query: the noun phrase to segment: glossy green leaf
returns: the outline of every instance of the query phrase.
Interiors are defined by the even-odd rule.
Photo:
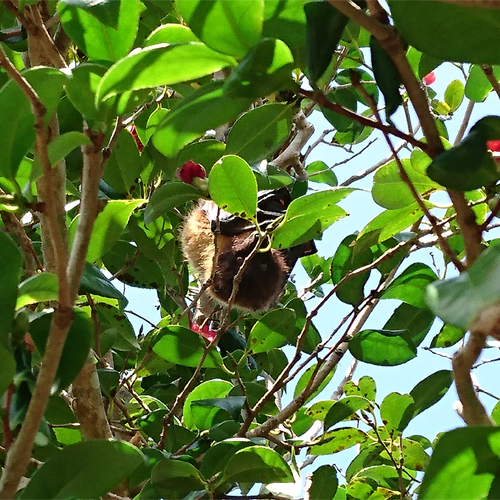
[[[2,361],[0,368],[0,395],[3,395],[12,382],[16,373],[16,362],[10,350],[9,351],[2,341],[0,344],[0,354]]]
[[[310,447],[310,454],[314,456],[319,455],[327,455],[339,452],[349,448],[358,444],[361,444],[369,440],[368,435],[360,429],[347,427],[349,428],[341,428],[326,432],[318,439],[326,442],[323,444],[316,444]]]
[[[154,191],[146,207],[144,215],[144,221],[147,225],[160,216],[165,214],[174,208],[182,205],[201,196],[200,191],[192,185],[178,182],[167,182]]]
[[[326,163],[318,160],[311,163],[305,168],[309,176],[309,181],[314,182],[323,183],[328,185],[331,187],[335,187],[339,184],[336,176],[334,172],[328,167]]]
[[[220,52],[238,57],[242,57],[259,41],[262,31],[264,0],[258,0],[251,2],[244,0],[177,0],[176,5],[186,23],[199,38],[210,47]]]
[[[445,323],[439,332],[432,340],[430,346],[432,348],[445,348],[454,345],[464,337],[465,331],[462,329]]]
[[[87,262],[95,262],[111,248],[121,234],[134,210],[141,205],[144,204],[144,200],[109,200],[102,211],[100,212],[95,221],[92,233],[86,258]],[[73,241],[75,237],[79,220],[79,215],[72,222],[69,231],[70,240]]]
[[[236,482],[255,483],[294,482],[293,476],[289,466],[281,456],[275,451],[267,447],[261,446],[250,446],[236,452],[228,461],[223,471],[222,481],[227,482]]]
[[[97,17],[70,1],[57,3],[57,10],[64,30],[75,43],[86,55],[95,60],[116,61],[125,56],[131,49],[137,33],[139,18],[139,8],[140,2],[136,0],[127,0],[127,2],[120,2],[118,18],[116,28],[102,23]],[[109,7],[101,11],[111,12]]]
[[[322,465],[312,473],[310,486],[308,492],[308,498],[311,500],[332,500],[337,490],[338,486],[337,472],[335,467],[330,465]]]
[[[285,89],[289,89],[294,86],[291,76],[291,72],[294,68],[294,63],[291,51],[283,41],[272,38],[266,38],[261,40],[247,55],[233,71],[226,81],[224,88],[225,95],[232,97],[244,97],[253,98],[264,97],[274,92]]]
[[[326,107],[321,107],[321,110],[326,119],[330,122],[337,131],[346,133],[351,132],[355,133],[362,130],[362,126],[352,119],[334,111]],[[358,103],[355,92],[352,88],[338,88],[327,94],[327,99],[334,104],[338,104],[347,109],[356,112]],[[350,136],[346,142],[350,143],[354,141],[354,136]],[[338,142],[334,136],[333,142]]]
[[[378,85],[384,96],[385,102],[385,108],[386,118],[389,118],[398,108],[402,103],[402,96],[399,88],[402,83],[399,73],[392,59],[389,55],[381,46],[376,38],[373,35],[370,40],[370,45],[372,62],[374,75]]]
[[[414,415],[414,400],[409,394],[401,394],[396,392],[392,392],[385,397],[380,406],[380,412],[383,424],[384,424],[388,432],[393,436],[398,436],[407,426]]]
[[[467,98],[475,102],[483,102],[489,94],[493,88],[492,85],[484,73],[480,65],[472,65],[470,68],[465,87],[465,94]],[[494,75],[497,80],[500,79],[500,67],[496,66],[492,68]]]
[[[24,499],[39,498],[95,498],[103,496],[121,483],[137,468],[144,463],[144,456],[136,447],[124,441],[96,439],[67,446],[47,460],[35,473],[27,486],[22,492],[20,498]],[[91,481],[81,479],[92,477]]]
[[[465,91],[464,86],[461,80],[455,79],[449,84],[445,91],[444,95],[445,103],[449,106],[452,113],[456,111],[460,106],[463,100]]]
[[[375,380],[371,377],[367,376],[363,376],[356,383],[352,381],[348,381],[344,386],[344,393],[348,396],[354,395],[363,397],[367,399],[371,402],[375,402],[376,390],[376,385]]]
[[[48,144],[48,149],[49,159],[51,166],[55,166],[59,162],[75,149],[85,145],[90,146],[92,141],[85,135],[79,132],[73,131],[58,136]],[[31,180],[35,181],[43,175],[43,168],[41,160],[38,155],[34,160],[32,164]]]
[[[196,467],[190,463],[179,460],[175,460],[167,458],[156,464],[151,473],[151,484],[162,497],[169,498],[180,498],[193,491],[204,490],[205,486],[205,481]]]
[[[223,398],[215,398],[200,400],[193,401],[191,410],[192,410],[195,420],[197,419],[196,412],[196,408],[192,408],[197,406],[204,407],[213,407],[218,408],[224,410],[236,421],[238,421],[241,414],[242,409],[245,403],[246,399],[244,396],[227,396]],[[200,429],[202,428],[199,425],[196,426]],[[210,427],[206,427],[207,429]]]
[[[86,361],[94,336],[94,329],[93,324],[89,316],[78,309],[75,313],[75,318],[69,330],[57,371],[55,380],[55,384],[60,390],[69,386],[77,376]],[[44,354],[48,337],[50,332],[50,326],[53,314],[44,314],[30,323],[30,334],[35,345],[42,355]]]
[[[303,390],[307,387],[311,380],[311,378],[317,374],[319,368],[316,363],[307,369],[300,377],[295,387],[294,392],[294,399],[301,394]],[[318,389],[307,398],[306,403],[307,403],[321,393],[323,389],[327,386],[334,374],[336,370],[332,370],[319,386]]]
[[[19,309],[27,305],[42,302],[58,300],[58,282],[57,277],[54,273],[44,272],[39,274],[34,275],[20,283],[17,299],[16,309]]]
[[[235,66],[236,62],[230,57],[215,52],[202,43],[192,42],[183,44],[160,44],[135,51],[112,66],[103,77],[99,86],[96,98],[99,101],[103,101],[112,96],[127,91],[149,88],[166,85],[170,85],[188,80],[193,80],[227,67]]]
[[[2,305],[0,308],[0,345],[7,346],[8,338],[14,318],[16,306],[16,300],[18,293],[18,283],[23,259],[17,246],[11,238],[4,232],[0,231],[0,262],[8,263],[8,265],[4,265],[0,277],[0,302]]]
[[[128,300],[97,267],[93,266],[87,262],[80,282],[79,293],[83,294],[88,293],[106,297],[118,299],[119,303],[124,307],[128,304]]]
[[[34,117],[32,113],[30,101],[14,81],[10,80],[0,89],[0,115],[9,118],[9,126],[4,128],[3,132],[0,136],[0,176],[12,179],[25,155],[34,145],[35,140]],[[59,69],[39,67],[24,71],[23,75],[34,88],[47,109],[46,120],[49,120],[57,106],[62,92],[63,85],[66,79]]]
[[[432,456],[422,483],[419,498],[426,500],[437,498],[445,500],[479,500],[485,498],[494,498],[498,490],[495,486],[496,479],[500,474],[500,462],[499,458],[500,440],[500,429],[493,427],[475,427],[471,426],[452,430],[444,434],[438,441]],[[493,489],[493,495],[488,493]]]
[[[241,113],[246,110],[251,103],[251,99],[239,97],[231,98],[223,95],[222,82],[218,81],[204,86],[190,96],[185,98],[180,105],[166,115],[159,125],[153,136],[153,143],[156,148],[167,157],[173,157],[185,146],[194,140],[204,135],[207,130],[214,129],[233,120]]]
[[[306,73],[310,82],[314,84],[322,75],[326,70],[330,63],[348,21],[347,17],[327,2],[309,2],[304,7],[307,21],[306,50],[307,58]]]
[[[330,400],[324,400],[322,401],[318,401],[314,403],[305,411],[306,415],[316,420],[323,421],[330,410],[334,405],[336,401]]]
[[[391,210],[400,209],[415,203],[415,199],[408,186],[401,178],[397,162],[393,160],[377,170],[374,176],[374,182],[372,192],[373,199],[378,205]],[[439,185],[431,180],[425,173],[416,171],[409,159],[403,159],[402,164],[413,186],[420,195],[426,197],[434,191],[441,189]]]
[[[443,2],[434,2],[430,3],[424,0],[414,0],[410,2],[401,2],[397,0],[389,0],[389,5],[398,31],[406,42],[423,52],[445,60],[483,64],[495,64],[500,63],[500,56],[494,47],[500,39],[498,27],[500,26],[500,12],[496,9],[480,9]],[[475,36],[463,36],[464,33],[473,33]]]
[[[425,297],[425,289],[427,285],[439,279],[432,269],[423,263],[414,263],[407,268],[395,279],[383,293],[381,298],[386,299],[397,299],[418,308],[426,308]]]
[[[231,438],[215,444],[208,449],[202,461],[200,468],[205,477],[211,477],[215,474],[222,471],[230,458],[239,450],[254,445],[250,440],[243,438]]]
[[[463,272],[459,277],[443,281],[436,282],[428,286],[426,290],[426,302],[436,315],[440,317],[443,321],[467,331],[482,310],[499,302],[500,298],[500,283],[495,277],[500,264],[500,245],[487,248],[467,271]]]
[[[447,392],[453,381],[451,370],[440,370],[430,375],[418,383],[410,392],[410,394],[415,402],[414,409],[414,416],[415,416],[437,403]]]
[[[194,332],[186,328],[178,326],[169,326],[160,331],[161,338],[154,344],[153,349],[159,356],[166,360],[179,365],[195,367],[200,363],[204,352],[204,343],[201,336]],[[222,359],[218,351],[212,350],[203,363],[203,367],[216,367],[222,365]]]
[[[386,323],[383,329],[392,330],[405,330],[409,332],[414,343],[417,347],[422,342],[433,323],[435,319],[435,315],[428,309],[424,309],[418,308],[406,303],[400,304]]]
[[[324,428],[327,430],[340,421],[349,419],[356,411],[369,407],[371,403],[366,399],[360,396],[354,395],[344,397],[340,400],[335,402],[326,415],[324,422]]]
[[[253,327],[247,341],[247,349],[253,353],[265,352],[273,348],[281,347],[288,343],[287,337],[295,327],[295,313],[293,309],[285,308],[281,308],[267,312]]]
[[[150,34],[146,40],[144,46],[150,46],[163,43],[174,44],[194,42],[201,42],[194,34],[189,27],[179,24],[162,24]]]
[[[228,381],[222,380],[210,380],[202,383],[192,390],[184,402],[183,411],[183,417],[185,426],[190,429],[194,429],[197,427],[197,423],[203,423],[203,419],[201,415],[197,420],[193,414],[192,403],[199,400],[204,400],[218,398],[223,398],[227,396],[233,387]],[[213,415],[219,410],[216,408],[206,408],[205,415],[207,419],[210,415],[210,412]],[[210,425],[207,427],[202,426],[203,430],[210,427]]]
[[[323,232],[331,225],[338,220],[349,214],[335,204],[354,191],[352,188],[333,188],[327,190],[303,196],[292,201],[287,210],[284,222],[273,234],[273,242],[272,244],[274,248],[287,248],[304,243],[312,239],[320,237]]]
[[[288,136],[291,131],[292,125],[292,108],[284,104],[273,103],[255,108],[244,114],[238,119],[230,130],[227,140],[226,149],[226,154],[231,154],[238,155],[251,164],[256,163],[274,154],[281,146]]]
[[[97,19],[107,26],[117,28],[120,14],[120,3],[113,0],[101,0],[93,2],[89,2],[88,0],[63,0],[64,3],[78,7],[93,15]]]
[[[253,173],[248,163],[238,156],[232,155],[228,155],[221,158],[213,167],[209,175],[209,191],[212,199],[220,208],[245,219],[255,219],[257,211],[257,184]]]
[[[139,349],[139,345],[132,325],[126,315],[119,309],[110,304],[104,303],[96,303],[97,315],[100,325],[100,337],[101,351],[105,352],[112,347],[116,350],[129,352]]]

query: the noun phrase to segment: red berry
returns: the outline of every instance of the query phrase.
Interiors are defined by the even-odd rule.
[[[209,327],[207,323],[205,323],[202,328],[198,325],[191,322],[190,323],[190,329],[194,332],[199,333],[197,334],[201,335],[211,342],[213,341],[216,336],[217,335],[215,331],[209,329]]]
[[[432,85],[436,80],[436,76],[434,71],[433,71],[428,74],[422,79],[425,85]]]
[[[176,170],[175,175],[181,181],[189,184],[193,184],[194,177],[205,179],[206,177],[206,172],[203,166],[191,160],[189,160],[183,164],[180,168]]]
[[[486,141],[487,147],[490,151],[495,152],[500,152],[500,140],[489,140],[491,141]]]

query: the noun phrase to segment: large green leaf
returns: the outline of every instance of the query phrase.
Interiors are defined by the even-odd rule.
[[[66,1],[63,0],[57,4],[58,13],[65,32],[86,55],[95,60],[116,61],[126,55],[130,50],[136,37],[139,19],[139,0],[129,0],[120,3],[119,11],[116,28],[102,23],[99,19],[70,0]],[[105,11],[110,12],[109,7]]]
[[[415,416],[424,411],[439,401],[447,392],[452,382],[452,372],[449,370],[440,370],[430,375],[418,383],[410,392],[415,404],[413,411]]]
[[[153,349],[159,356],[173,363],[185,366],[196,367],[201,361],[204,351],[204,344],[201,336],[194,332],[186,328],[178,326],[169,326],[160,331],[161,338],[154,344]],[[204,367],[219,367],[222,363],[222,359],[218,351],[212,350],[206,358],[203,364]]]
[[[6,347],[8,344],[8,338],[14,317],[18,292],[18,285],[22,262],[22,257],[18,248],[10,237],[4,232],[0,231],[0,262],[7,264],[2,267],[0,275],[0,343]]]
[[[480,500],[486,498],[499,498],[498,478],[500,474],[500,429],[496,427],[474,427],[470,426],[450,431],[441,436],[436,445],[421,486],[419,498],[423,500],[439,499],[448,500]]]
[[[492,90],[493,88],[491,83],[483,71],[480,65],[472,65],[470,68],[465,87],[465,94],[467,98],[475,102],[483,102]],[[498,81],[500,78],[500,67],[496,66],[493,68],[494,76]]]
[[[155,490],[164,498],[181,498],[191,491],[204,490],[205,485],[205,481],[196,467],[190,463],[179,460],[175,460],[167,458],[155,465],[151,474],[151,483]]]
[[[253,353],[266,352],[271,349],[281,347],[288,343],[287,337],[295,327],[295,310],[287,308],[281,308],[267,312],[253,327],[247,341],[247,349]]]
[[[114,298],[118,300],[122,307],[126,306],[128,302],[127,298],[122,294],[100,270],[96,267],[87,262],[80,282],[79,293],[88,293],[98,295],[104,297]]]
[[[159,124],[153,136],[153,143],[156,148],[167,157],[173,157],[186,145],[205,134],[207,130],[214,129],[233,120],[251,104],[252,99],[239,97],[231,98],[224,95],[222,87],[223,82],[217,81],[202,87],[193,94],[183,100],[173,111],[169,112]]]
[[[388,432],[394,437],[399,435],[407,426],[414,415],[414,400],[409,394],[401,394],[396,392],[392,392],[385,397],[380,406],[380,412],[382,420]]]
[[[47,272],[36,274],[20,283],[19,288],[16,306],[17,310],[27,305],[41,302],[58,300],[58,280],[55,274]]]
[[[258,107],[242,115],[235,123],[231,129],[227,139],[226,153],[238,155],[246,160],[250,164],[256,163],[274,154],[281,146],[290,133],[292,125],[292,111],[291,107],[284,104],[275,103]]]
[[[294,481],[290,467],[281,456],[275,451],[267,447],[261,446],[250,446],[236,452],[228,461],[225,467],[221,481],[228,482],[261,483],[290,482]]]
[[[496,279],[500,263],[500,246],[493,246],[484,251],[468,270],[462,273],[459,277],[443,281],[438,281],[428,286],[426,290],[426,302],[436,315],[440,317],[443,321],[464,330],[468,330],[481,311],[490,306],[500,302],[500,282]]]
[[[310,451],[310,455],[327,455],[341,451],[351,447],[365,442],[369,440],[368,435],[360,429],[348,427],[350,428],[341,428],[326,432],[317,441],[325,441],[324,443],[311,446]]]
[[[222,471],[230,458],[235,453],[239,450],[254,444],[250,440],[243,438],[231,438],[215,444],[208,449],[203,458],[200,469],[203,474],[207,477],[211,477],[215,474]]]
[[[409,2],[402,2],[398,0],[389,0],[390,9],[398,31],[407,42],[423,52],[445,60],[483,64],[500,64],[500,55],[496,48],[500,40],[500,11],[496,9],[486,9],[473,6],[463,6],[445,2],[429,2],[425,0],[413,0]]]
[[[86,258],[87,262],[94,262],[101,258],[113,245],[117,240],[126,226],[129,219],[133,211],[139,206],[144,204],[144,200],[109,200],[102,211],[100,212],[95,221],[92,233]],[[69,231],[70,240],[73,241],[77,230],[77,226],[79,222],[79,215],[72,222]]]
[[[355,395],[351,395],[345,397],[340,400],[335,402],[326,415],[324,421],[324,428],[327,430],[340,421],[349,419],[356,411],[369,407],[371,403],[366,398]]]
[[[70,498],[97,498],[103,496],[121,483],[136,469],[144,463],[144,456],[136,447],[124,441],[112,441],[96,439],[75,444],[66,447],[51,456],[33,475],[28,485],[21,493],[20,499],[45,498],[59,499]]]
[[[236,63],[233,58],[217,53],[202,43],[195,42],[180,44],[159,44],[135,51],[112,66],[103,77],[99,86],[96,98],[99,101],[104,101],[111,96],[128,91],[173,84],[185,81],[197,79],[226,67],[234,66]]]
[[[311,500],[332,500],[334,497],[338,487],[337,471],[335,467],[331,465],[323,465],[314,471],[311,477],[311,481],[308,492],[308,498]]]
[[[202,41],[215,50],[238,57],[243,57],[251,47],[255,45],[261,37],[263,18],[264,0],[255,0],[251,2],[244,0],[177,0],[176,4],[183,18],[191,29]]]
[[[212,168],[209,175],[209,191],[212,198],[220,208],[245,219],[255,219],[257,211],[257,184],[253,173],[249,165],[240,157],[233,155],[229,155],[221,158]]]
[[[272,244],[274,248],[286,248],[306,242],[312,239],[320,237],[323,232],[331,225],[338,220],[349,214],[335,204],[354,191],[352,188],[333,188],[328,190],[323,191],[304,196],[293,200],[287,209],[284,222],[273,234],[273,242]]]

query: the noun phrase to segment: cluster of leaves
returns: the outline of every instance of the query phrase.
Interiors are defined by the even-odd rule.
[[[409,394],[390,393],[377,405],[373,378],[345,382],[339,399],[315,400],[333,378],[337,363],[348,350],[358,361],[392,367],[413,359],[438,316],[445,324],[429,343],[434,349],[456,345],[482,312],[500,301],[495,272],[500,264],[496,242],[481,239],[500,207],[496,202],[500,170],[486,142],[500,139],[500,117],[484,117],[452,146],[446,125],[467,98],[469,103],[482,102],[493,89],[499,96],[500,56],[496,48],[500,11],[440,2],[389,0],[390,14],[380,8],[367,17],[365,1],[311,2],[304,0],[113,0],[3,1],[0,5],[0,115],[10,118],[0,137],[0,258],[6,264],[0,275],[0,392],[3,404],[1,498],[14,494],[22,474],[30,480],[17,498],[96,498],[110,493],[138,498],[224,498],[262,485],[261,493],[278,497],[300,495],[303,479],[295,456],[305,449],[306,457],[328,456],[358,444],[360,450],[339,483],[335,467],[321,464],[312,474],[307,492],[310,499],[415,497],[417,487],[421,498],[495,498],[498,473],[498,431],[493,427],[458,429],[445,434],[436,444],[421,435],[402,436],[411,420],[441,399],[452,383],[451,371],[441,370],[420,381]],[[320,112],[333,128],[330,144],[349,150],[379,132],[395,156],[373,171],[372,198],[383,210],[356,233],[345,235],[332,256],[313,255],[300,259],[311,281],[302,295],[290,281],[278,307],[263,314],[231,315],[232,325],[219,333],[217,346],[188,328],[195,287],[177,242],[181,220],[203,193],[175,178],[176,169],[191,159],[207,168],[209,197],[226,210],[255,221],[258,190],[289,187],[293,199],[283,219],[269,235],[274,249],[287,248],[321,236],[330,226],[349,214],[337,204],[357,191],[348,179],[340,187],[331,166],[321,161],[308,162],[309,116]],[[137,335],[127,315],[127,299],[116,282],[157,292],[162,319],[150,332]],[[436,273],[422,261],[402,267],[404,259],[421,247],[426,237],[442,251],[445,263],[465,271],[456,279],[439,282]],[[449,84],[442,99],[420,80],[445,61],[454,61],[464,74]],[[330,337],[312,322],[319,310],[336,297],[351,308]],[[387,298],[399,303],[381,329],[362,329],[368,315]],[[47,365],[54,368],[38,418],[33,409]],[[55,335],[70,309],[63,351],[55,357]],[[85,414],[81,390],[97,394],[97,410]],[[450,189],[453,203],[444,213],[434,196]],[[424,131],[422,141],[414,138],[410,102]],[[401,160],[390,140],[401,138],[411,153]],[[402,109],[408,118],[408,131],[391,123]],[[67,284],[77,277],[77,298],[67,303]],[[85,264],[73,266],[73,251],[83,248]],[[304,301],[313,295],[318,304],[308,310]],[[399,52],[396,58],[386,45],[388,39]],[[289,402],[283,406],[280,396],[288,389]],[[62,200],[63,212],[57,213],[57,199]],[[481,246],[491,246],[478,259]],[[417,472],[426,473],[420,485]]]

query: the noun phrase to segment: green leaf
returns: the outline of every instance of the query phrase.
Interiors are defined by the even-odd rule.
[[[167,182],[154,191],[146,207],[144,214],[144,220],[145,224],[149,224],[157,218],[165,214],[174,208],[196,199],[201,196],[200,191],[192,185],[178,182]]]
[[[439,332],[432,340],[430,346],[432,348],[444,348],[449,347],[456,344],[460,340],[464,337],[465,331],[462,329],[445,323]]]
[[[172,111],[167,114],[157,127],[152,139],[155,147],[168,158],[174,157],[186,145],[205,134],[207,130],[214,129],[224,124],[232,121],[250,105],[252,100],[248,98],[230,98],[224,95],[222,87],[223,82],[218,81],[204,86],[185,99]]]
[[[428,309],[423,309],[417,308],[409,304],[404,303],[397,307],[397,308],[386,323],[383,329],[396,331],[397,330],[405,330],[410,334],[412,339],[416,346],[420,345],[435,320],[435,315]]]
[[[500,64],[500,55],[495,48],[500,39],[499,29],[500,23],[500,12],[496,9],[474,8],[442,2],[434,2],[430,3],[424,0],[414,0],[410,2],[401,2],[397,0],[389,0],[390,9],[397,29],[406,42],[415,47],[422,52],[444,60],[482,64]],[[475,36],[462,36],[466,32]]]
[[[296,384],[294,391],[294,398],[300,395],[303,390],[307,387],[312,377],[316,375],[318,371],[317,363],[309,367],[305,372],[303,372]],[[315,392],[310,395],[305,402],[306,403],[315,398],[326,387],[333,376],[335,372],[333,369],[323,381]]]
[[[124,351],[130,351],[139,349],[139,345],[132,325],[125,314],[116,307],[105,303],[97,303],[97,309],[98,317],[100,324],[100,330],[101,352],[105,352],[112,347],[117,350]]]
[[[453,113],[459,108],[463,100],[465,90],[464,85],[461,80],[456,79],[451,82],[446,89],[444,94],[444,98],[446,103],[450,108],[450,112]]]
[[[96,219],[93,229],[86,258],[87,262],[94,262],[101,258],[110,249],[120,236],[134,210],[141,205],[144,204],[144,200],[108,200],[103,210],[99,214]],[[74,241],[75,236],[78,229],[79,215],[72,222],[69,229],[69,233],[70,241]]]
[[[479,121],[471,130],[465,139],[456,146],[443,152],[435,158],[427,170],[429,177],[433,180],[448,188],[463,192],[488,186],[497,181],[500,177],[498,165],[486,148],[486,142],[489,138],[486,130],[478,126]]]
[[[28,305],[48,301],[53,301],[58,299],[58,280],[55,274],[47,272],[44,272],[30,277],[19,284],[19,288],[16,306],[16,310]]]
[[[281,308],[267,312],[253,327],[247,341],[247,350],[255,354],[261,352],[266,352],[271,349],[281,347],[288,343],[287,337],[295,327],[295,310],[287,308]]]
[[[373,70],[376,82],[384,96],[386,108],[386,118],[389,118],[398,108],[402,103],[402,97],[399,88],[402,83],[399,73],[392,59],[389,55],[381,46],[376,38],[372,35],[370,39],[370,45]]]
[[[452,430],[444,434],[437,443],[424,477],[419,496],[422,500],[438,498],[445,500],[479,500],[485,498],[495,498],[497,490],[495,485],[500,474],[500,429],[496,427],[475,427],[471,426]],[[489,494],[491,488],[495,488],[493,495]]]
[[[255,108],[244,114],[237,120],[231,129],[227,139],[226,153],[237,155],[245,159],[248,163],[253,164],[271,156],[280,148],[290,133],[292,126],[292,111],[291,107],[284,104],[272,103]]]
[[[0,90],[0,116],[9,117],[9,126],[5,128],[0,136],[0,176],[10,179],[14,178],[20,163],[28,151],[34,146],[35,138],[34,117],[31,110],[31,105],[29,100],[20,88],[13,80],[9,80]],[[37,67],[23,72],[23,75],[33,87],[47,109],[46,122],[50,119],[59,102],[66,76],[59,70],[54,68]]]
[[[233,97],[244,97],[253,98],[264,97],[274,92],[293,87],[294,83],[291,78],[291,72],[294,68],[294,63],[291,51],[283,41],[272,38],[266,38],[261,40],[247,55],[227,79],[223,89],[226,96]]]
[[[203,458],[200,469],[205,477],[211,477],[222,471],[230,458],[239,450],[254,445],[250,440],[242,438],[232,438],[214,444],[208,449]]]
[[[245,403],[246,399],[244,396],[227,396],[223,398],[213,398],[193,401],[191,409],[196,422],[198,419],[196,406],[207,407],[211,407],[225,410],[235,421],[238,421],[241,415],[241,411]],[[197,424],[196,427],[201,430],[209,429],[212,425],[212,421],[211,423],[203,428]]]
[[[185,366],[196,367],[201,361],[204,351],[204,343],[201,336],[194,332],[186,328],[178,326],[169,326],[160,331],[161,338],[153,345],[153,351],[166,360],[178,365]],[[220,355],[217,351],[212,350],[203,363],[203,367],[219,367],[222,363],[222,359]]]
[[[18,248],[10,237],[4,232],[0,231],[0,261],[9,265],[4,265],[0,274],[0,302],[2,305],[0,308],[0,344],[7,348],[8,342],[8,338],[14,318],[16,306],[16,300],[18,293],[18,285],[20,272],[23,259]]]
[[[410,392],[411,395],[415,403],[413,416],[416,416],[435,404],[446,394],[453,380],[451,370],[440,370],[430,375],[418,383]]]
[[[194,42],[201,42],[194,34],[189,27],[179,24],[162,24],[149,35],[145,42],[144,47],[151,46],[163,43],[174,44]]]
[[[335,51],[349,19],[332,5],[326,2],[311,2],[304,5],[304,9],[307,21],[306,50],[307,57],[306,72],[309,80],[313,85],[323,75],[332,60]]]
[[[103,496],[121,483],[136,469],[144,463],[144,456],[136,447],[124,441],[117,441],[97,439],[67,446],[49,458],[33,475],[28,485],[21,493],[20,499],[43,498],[95,498]],[[83,480],[83,478],[92,478],[92,480]]]
[[[242,57],[260,40],[262,29],[264,4],[264,0],[258,0],[251,2],[244,0],[177,0],[176,5],[186,23],[199,38],[210,47],[220,52],[238,57]]]
[[[496,276],[497,271],[500,265],[500,246],[494,246],[485,250],[467,271],[463,272],[459,277],[443,281],[436,282],[428,286],[426,290],[426,301],[431,310],[445,322],[464,330],[468,330],[482,310],[499,302],[500,298],[500,284]]]
[[[327,190],[300,197],[292,201],[287,210],[284,221],[273,234],[273,240],[272,244],[273,248],[287,248],[304,243],[312,239],[317,238],[331,225],[338,220],[349,214],[335,204],[355,190],[351,188],[333,188]]]
[[[84,145],[91,146],[91,141],[87,136],[80,132],[72,131],[73,132],[68,132],[56,137],[55,139],[48,144],[48,153],[51,166],[55,165],[75,149]],[[39,156],[36,156],[32,164],[31,181],[35,181],[43,175],[43,168],[41,160]]]
[[[308,492],[308,498],[311,500],[332,500],[337,490],[338,486],[337,472],[335,467],[330,465],[323,465],[314,471],[311,477],[311,481]]]
[[[340,421],[349,419],[356,411],[366,408],[370,405],[370,401],[360,396],[353,395],[343,398],[335,403],[330,409],[327,414],[324,421],[324,428],[327,430]]]
[[[305,168],[309,176],[309,181],[314,182],[323,183],[328,185],[331,187],[335,187],[339,184],[336,176],[334,172],[328,167],[326,163],[318,160],[311,163]]]
[[[192,403],[195,401],[219,398],[223,398],[227,396],[233,387],[230,382],[223,380],[210,380],[202,383],[192,390],[184,402],[183,413],[184,425],[189,429],[195,429],[199,423],[201,427],[200,431],[211,427],[204,427],[204,421],[209,418],[213,418],[218,409],[205,407],[203,414],[199,414],[196,419],[193,413]]]
[[[372,192],[373,199],[378,205],[391,210],[400,209],[415,203],[415,199],[408,186],[401,178],[397,162],[393,160],[385,165],[378,169],[374,176],[374,182]],[[424,197],[426,197],[436,190],[442,189],[437,183],[432,181],[425,173],[417,171],[409,159],[403,159],[402,162],[403,167],[417,192]]]
[[[156,464],[151,473],[151,484],[161,497],[168,498],[181,498],[191,491],[205,490],[205,481],[196,467],[194,467],[191,463],[180,460],[173,460],[167,458]]]
[[[330,400],[325,400],[323,401],[318,401],[313,404],[308,408],[306,409],[305,414],[310,417],[316,420],[324,421],[329,411],[334,405],[336,401]]]
[[[140,2],[136,0],[129,0],[125,2],[120,2],[119,11],[116,28],[102,23],[99,19],[69,0],[65,2],[61,1],[57,5],[57,10],[65,32],[86,55],[95,60],[116,61],[126,55],[131,49],[136,36],[139,19],[139,8]],[[110,12],[108,7],[106,12]]]
[[[314,456],[319,455],[328,455],[342,451],[356,445],[364,443],[369,440],[368,434],[358,428],[342,428],[324,433],[319,439],[321,442],[326,441],[322,444],[314,444],[309,450],[310,454]]]
[[[78,7],[91,14],[101,22],[107,26],[110,26],[116,29],[118,26],[120,11],[120,2],[116,2],[112,0],[100,0],[96,1],[80,0],[63,0],[63,3],[77,7]]]
[[[14,377],[16,374],[16,362],[10,350],[1,343],[0,344],[0,356],[2,360],[0,367],[0,396],[4,394],[4,393],[13,381]]]
[[[83,294],[88,293],[106,297],[118,299],[122,307],[126,306],[128,302],[127,298],[114,286],[111,282],[97,267],[93,266],[87,262],[80,282],[79,293]]]
[[[409,394],[400,394],[396,392],[392,392],[386,396],[382,402],[380,409],[381,418],[388,432],[393,436],[398,436],[407,426],[414,415],[414,400]]]
[[[202,77],[224,68],[237,65],[233,58],[215,52],[202,43],[192,42],[183,44],[160,44],[135,51],[119,61],[110,68],[103,77],[99,86],[96,98],[98,102],[103,101],[114,95],[128,91],[150,88],[178,83],[189,80],[194,80]]]
[[[240,157],[233,155],[228,155],[221,158],[212,168],[209,175],[209,191],[213,200],[220,208],[245,219],[255,219],[257,211],[257,184],[253,173],[249,165]]]
[[[381,299],[397,299],[415,307],[423,309],[427,307],[425,300],[425,289],[427,285],[439,279],[432,269],[423,263],[414,263],[402,272],[389,286],[383,293]]]
[[[94,326],[89,316],[82,311],[76,309],[75,314],[75,318],[69,330],[58,367],[54,384],[60,390],[69,386],[77,376],[87,359],[88,353],[94,338]],[[30,323],[30,334],[36,347],[43,356],[50,331],[50,327],[53,314],[44,314]]]
[[[226,482],[265,483],[284,482],[292,482],[294,481],[291,469],[282,457],[275,451],[269,448],[262,446],[250,446],[236,452],[228,461],[225,467],[221,481]]]
[[[489,94],[493,88],[492,85],[484,73],[480,65],[472,65],[470,68],[465,87],[465,94],[468,99],[475,102],[483,102]],[[500,79],[500,67],[497,66],[493,68],[494,77],[498,80]]]
[[[367,399],[373,403],[375,402],[376,390],[376,385],[375,381],[372,377],[366,376],[362,376],[356,384],[352,381],[348,381],[344,386],[344,392],[347,396],[354,395],[360,396]]]

